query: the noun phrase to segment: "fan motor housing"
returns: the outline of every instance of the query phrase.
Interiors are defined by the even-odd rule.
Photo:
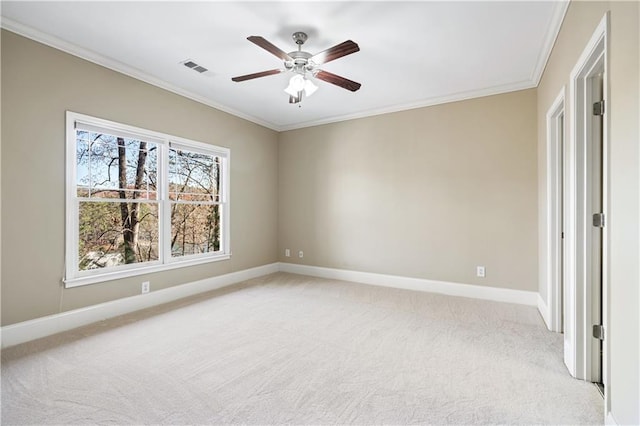
[[[285,68],[289,69],[292,68],[296,68],[298,69],[306,67],[313,67],[313,65],[309,59],[313,56],[309,53],[304,51],[295,51],[287,53],[294,61],[285,61]]]
[[[292,51],[294,52],[289,52],[288,54],[293,60],[296,65],[303,65],[307,63],[309,58],[313,57],[310,53],[303,51]]]

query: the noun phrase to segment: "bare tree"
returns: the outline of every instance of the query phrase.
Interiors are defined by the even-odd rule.
[[[160,233],[157,198],[158,147],[153,143],[106,134],[79,131],[76,160],[78,165],[78,195],[83,198],[80,203],[79,240],[80,270],[155,260],[159,258],[158,238]],[[166,174],[169,181],[170,218],[171,236],[169,243],[174,257],[220,250],[220,210],[219,206],[221,159],[214,155],[169,148],[169,169]]]
[[[133,263],[137,262],[138,245],[139,235],[140,213],[140,203],[134,202],[129,203],[123,202],[120,205],[124,246],[124,253],[125,263]],[[117,138],[118,148],[119,190],[119,195],[121,199],[127,199],[127,169],[126,146],[123,138]],[[147,154],[147,144],[144,140],[139,142],[138,157],[132,199],[135,200],[139,198],[139,191],[142,187],[144,175],[144,170]]]
[[[156,160],[154,155],[149,166],[149,155],[157,151],[157,147],[147,142],[91,132],[79,132],[76,159],[80,173],[78,177],[78,194],[87,200],[80,202],[80,238],[79,242],[80,258],[80,269],[91,269],[109,264],[145,262],[158,257],[157,243],[158,235],[156,206],[146,201],[153,199],[156,187]]]
[[[200,253],[219,250],[220,244],[219,221],[219,208],[217,204],[210,204],[218,201],[219,185],[220,158],[214,156],[181,150],[174,150],[172,154],[172,161],[175,167],[173,171],[175,180],[171,185],[175,193],[172,208],[172,235],[171,246],[176,255],[182,255]]]

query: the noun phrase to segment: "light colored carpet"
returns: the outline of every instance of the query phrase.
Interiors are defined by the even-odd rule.
[[[279,273],[200,296],[110,320],[4,350],[2,354],[2,424],[452,424],[602,424],[603,401],[593,385],[570,378],[562,362],[562,336],[546,330],[535,308],[400,290]]]

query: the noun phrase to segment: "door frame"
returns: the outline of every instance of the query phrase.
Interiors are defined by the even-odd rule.
[[[563,332],[562,320],[563,316],[563,287],[562,283],[563,259],[563,241],[561,234],[563,227],[563,198],[565,182],[564,169],[566,139],[565,85],[563,86],[547,112],[546,117],[547,142],[546,151],[547,164],[546,171],[547,196],[546,205],[547,209],[546,214],[546,265],[547,301],[546,310],[543,314],[549,330],[556,332]]]
[[[565,196],[565,268],[564,272],[565,298],[565,329],[564,360],[571,374],[577,378],[592,381],[592,357],[591,284],[587,279],[589,266],[585,247],[592,224],[586,217],[586,202],[588,195],[586,191],[588,169],[586,147],[590,139],[591,127],[586,120],[591,114],[589,77],[594,76],[601,63],[604,69],[603,96],[605,103],[605,112],[603,118],[602,172],[603,176],[603,211],[605,215],[605,225],[602,236],[602,286],[603,324],[605,331],[605,340],[603,344],[603,365],[602,378],[605,388],[605,408],[608,407],[608,386],[609,368],[608,361],[610,333],[608,329],[609,319],[608,305],[609,283],[609,225],[606,221],[609,216],[609,104],[609,69],[607,49],[609,34],[609,13],[607,12],[600,22],[571,73],[569,97],[572,118],[568,120],[570,137],[566,140],[566,164],[567,190]]]

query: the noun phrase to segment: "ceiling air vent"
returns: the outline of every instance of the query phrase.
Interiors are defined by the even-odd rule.
[[[209,70],[208,69],[204,67],[189,59],[188,59],[180,63],[182,63],[185,66],[199,73],[204,73]]]

